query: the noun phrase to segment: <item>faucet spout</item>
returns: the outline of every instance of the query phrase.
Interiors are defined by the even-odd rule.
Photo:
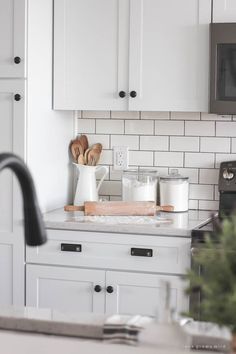
[[[6,168],[10,168],[16,175],[19,181],[21,188],[23,197],[24,213],[24,220],[25,240],[27,245],[33,246],[37,246],[45,243],[47,239],[46,232],[42,218],[41,212],[39,206],[34,184],[31,174],[29,170],[22,159],[15,155],[11,153],[0,153],[0,171]]]

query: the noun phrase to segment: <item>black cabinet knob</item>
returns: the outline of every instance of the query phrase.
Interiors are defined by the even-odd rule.
[[[106,289],[107,293],[113,293],[114,290],[112,286],[108,286]]]
[[[123,91],[120,91],[119,93],[119,97],[124,98],[126,95],[127,94]]]
[[[131,97],[134,98],[137,96],[137,92],[135,91],[131,91],[130,94]]]
[[[95,285],[94,290],[96,292],[101,292],[102,288],[100,285]]]
[[[14,97],[15,101],[20,101],[21,99],[21,95],[19,94],[15,94]]]
[[[21,62],[21,58],[19,56],[15,56],[17,57],[14,57],[14,62],[15,64],[19,64]]]

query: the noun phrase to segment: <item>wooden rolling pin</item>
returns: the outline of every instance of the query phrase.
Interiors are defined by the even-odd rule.
[[[129,216],[154,216],[157,211],[173,211],[174,207],[169,205],[163,206],[158,206],[153,202],[133,202],[113,201],[95,202],[89,201],[91,202],[85,202],[84,205],[78,206],[70,205],[66,205],[64,208],[65,211],[83,211],[86,216]]]

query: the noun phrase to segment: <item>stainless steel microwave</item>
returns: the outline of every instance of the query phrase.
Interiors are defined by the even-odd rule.
[[[211,55],[210,56],[210,113],[225,114],[236,114],[236,23],[212,23],[210,26]]]

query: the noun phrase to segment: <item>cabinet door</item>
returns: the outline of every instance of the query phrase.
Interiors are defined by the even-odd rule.
[[[106,293],[106,312],[110,314],[112,313],[131,314],[138,314],[151,316],[155,316],[158,312],[158,308],[162,294],[161,290],[164,285],[163,281],[166,281],[170,283],[170,303],[172,308],[180,312],[188,310],[188,300],[184,293],[184,288],[185,284],[181,281],[180,277],[175,276],[140,273],[116,272],[108,271],[106,274],[106,286],[113,286],[113,293]]]
[[[26,7],[25,0],[0,0],[0,68],[0,77],[13,77],[17,78],[25,76],[25,33]]]
[[[234,0],[213,0],[213,22],[236,22],[236,1]]]
[[[24,305],[24,246],[22,222],[22,206],[20,190],[17,182],[10,171],[6,169],[1,172],[0,177],[0,305]],[[24,158],[24,109],[25,105],[24,92],[24,82],[20,80],[0,80],[0,153],[5,152],[13,152]],[[14,98],[14,94],[19,94],[21,98],[18,102]]]
[[[211,0],[130,0],[130,55],[129,78],[129,91],[137,91],[137,96],[129,100],[129,110],[200,111],[208,111],[208,78],[209,56],[209,24],[211,20]]]
[[[128,96],[121,98],[118,93],[121,91],[127,92],[128,84],[128,34],[129,12],[129,1],[125,0],[54,0],[54,109],[109,110],[127,109]]]
[[[26,305],[41,308],[49,308],[66,311],[81,312],[91,312],[104,313],[104,295],[105,275],[104,271],[81,269],[57,267],[30,265],[26,265]],[[101,291],[97,293],[94,289],[95,285],[101,285]]]

